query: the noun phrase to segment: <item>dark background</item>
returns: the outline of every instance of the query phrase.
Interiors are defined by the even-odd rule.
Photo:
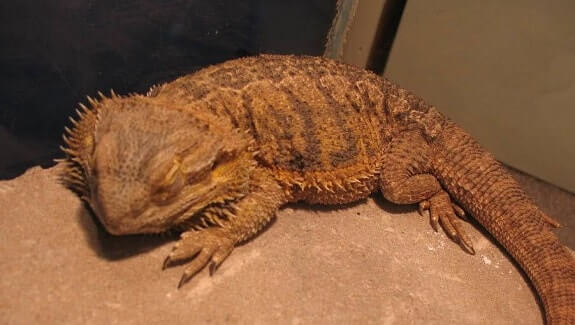
[[[212,0],[208,1],[178,0],[153,1],[149,0],[21,0],[0,2],[0,178],[10,178],[16,176],[32,165],[51,165],[51,159],[62,155],[57,149],[63,128],[79,102],[84,102],[86,95],[94,96],[99,89],[107,93],[110,88],[121,94],[146,91],[152,84],[168,81],[204,66],[243,56],[261,53],[284,53],[318,55],[322,54],[328,30],[335,13],[336,0]]]

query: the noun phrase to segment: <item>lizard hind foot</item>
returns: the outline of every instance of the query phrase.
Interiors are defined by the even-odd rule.
[[[446,233],[450,238],[461,246],[463,250],[473,255],[475,251],[471,240],[464,229],[459,219],[459,218],[467,220],[465,212],[461,207],[451,201],[449,195],[445,192],[441,192],[428,199],[420,202],[418,212],[423,216],[425,210],[429,211],[430,219],[430,224],[435,231],[438,231],[439,225],[443,228]]]
[[[190,231],[182,233],[180,241],[173,247],[172,251],[165,259],[163,265],[163,269],[165,269],[174,263],[183,262],[192,259],[186,266],[177,288],[180,288],[207,265],[209,264],[210,271],[210,275],[214,273],[215,269],[229,256],[235,246],[235,242],[224,233],[221,228],[209,228],[198,231]]]

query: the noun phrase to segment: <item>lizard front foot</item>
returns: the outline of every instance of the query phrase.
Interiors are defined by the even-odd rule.
[[[221,228],[209,228],[198,231],[189,231],[182,233],[180,241],[174,246],[172,251],[166,258],[163,265],[163,269],[167,268],[170,264],[192,258],[194,259],[186,266],[177,288],[179,288],[189,280],[210,262],[210,274],[213,274],[215,270],[229,255],[232,251],[235,245],[235,241],[228,236]]]
[[[425,210],[429,211],[431,227],[437,232],[440,224],[449,237],[461,245],[463,249],[474,255],[475,253],[471,240],[463,228],[458,218],[466,218],[464,210],[460,207],[451,201],[449,195],[445,192],[440,192],[429,199],[419,202],[419,212],[422,216]]]

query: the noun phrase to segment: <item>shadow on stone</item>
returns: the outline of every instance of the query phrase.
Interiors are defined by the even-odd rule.
[[[90,247],[100,256],[109,260],[119,260],[128,258],[148,252],[169,242],[177,239],[177,235],[169,233],[144,235],[129,235],[117,236],[109,234],[87,205],[83,204],[76,212],[77,219],[84,232],[86,240]]]

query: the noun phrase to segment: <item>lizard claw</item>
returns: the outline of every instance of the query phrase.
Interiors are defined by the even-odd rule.
[[[210,274],[213,274],[218,266],[227,258],[234,248],[234,241],[219,228],[209,228],[199,231],[190,231],[182,234],[181,239],[174,247],[172,251],[165,259],[163,265],[163,269],[169,267],[172,263],[192,259],[185,269],[177,287],[180,288],[207,265],[210,264]]]
[[[430,217],[430,224],[435,231],[438,231],[439,223],[449,237],[460,245],[463,249],[471,254],[475,254],[471,239],[469,237],[463,228],[457,217],[467,220],[465,212],[461,207],[453,203],[446,192],[441,192],[432,197],[428,200],[421,201],[419,204],[419,211],[420,215],[423,215],[423,211],[428,210]]]
[[[162,270],[168,269],[167,268],[169,265],[171,261],[170,256],[169,254],[164,260],[162,267]]]
[[[420,202],[419,201],[418,211],[420,215],[420,216],[424,216],[424,211],[429,210],[430,206],[430,204],[429,200],[424,200]]]

